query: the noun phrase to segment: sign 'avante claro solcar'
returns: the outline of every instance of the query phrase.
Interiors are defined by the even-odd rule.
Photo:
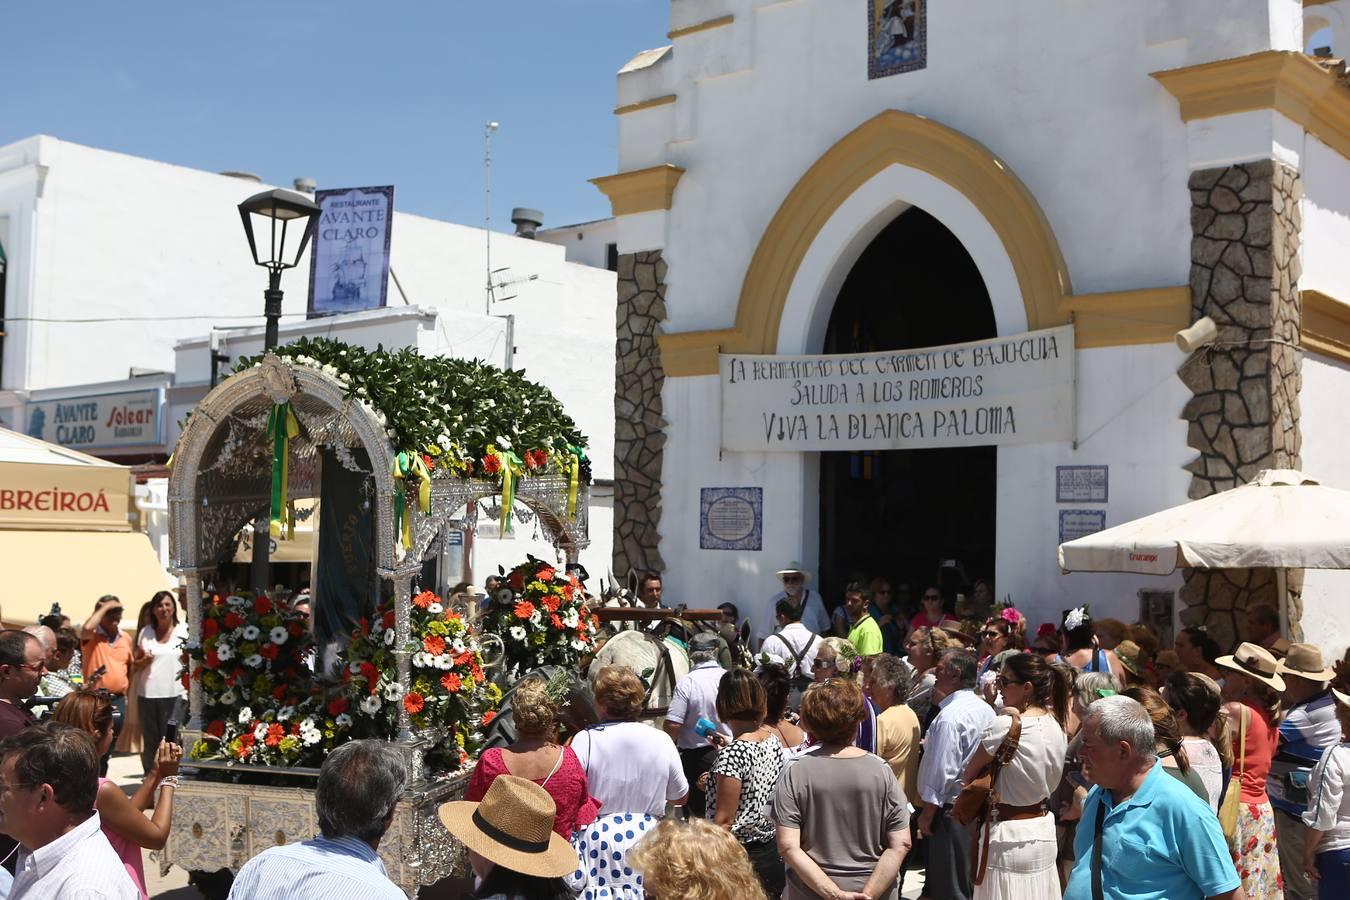
[[[898,351],[818,356],[720,355],[723,450],[754,452],[868,450],[1039,443],[1073,440],[1073,326],[1062,327],[971,343]]]

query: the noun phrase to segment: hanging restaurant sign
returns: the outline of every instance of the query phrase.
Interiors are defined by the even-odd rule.
[[[1074,439],[1073,326],[1062,327],[964,344],[895,351],[817,356],[721,355],[722,449],[749,452],[874,450],[1041,443]]]
[[[131,392],[102,394],[29,402],[26,409],[27,426],[24,431],[28,436],[66,447],[83,451],[128,448],[160,447],[164,444],[163,421],[164,390],[158,388]]]
[[[308,314],[310,318],[386,306],[389,269],[392,215],[394,210],[394,186],[316,191],[313,198],[321,211],[315,233],[311,261]]]

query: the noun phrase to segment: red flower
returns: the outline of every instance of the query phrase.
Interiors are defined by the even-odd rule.
[[[524,574],[518,570],[512,572],[507,579],[507,586],[518,592],[523,589],[524,583]]]
[[[261,616],[270,613],[273,609],[273,605],[269,599],[264,595],[259,595],[254,602],[254,608],[256,613]]]
[[[379,673],[375,666],[369,662],[362,662],[359,667],[362,675],[367,681],[370,694],[374,694],[378,688]]]
[[[360,634],[364,637],[369,636],[370,621],[365,617],[363,616],[359,619],[358,624]]]
[[[423,639],[423,647],[427,653],[438,656],[445,652],[445,642],[443,637],[436,635],[430,635]]]
[[[285,735],[285,731],[284,726],[274,723],[268,726],[264,741],[267,746],[272,747],[276,747]]]
[[[339,696],[328,703],[326,708],[329,715],[334,717],[348,711],[349,706],[348,701],[345,697]]]
[[[466,651],[455,658],[454,663],[457,666],[462,666],[469,665],[474,659],[472,652]]]
[[[384,614],[382,621],[382,627],[385,629],[393,628],[395,624],[395,612],[391,610]]]
[[[528,601],[521,601],[514,607],[514,615],[520,619],[528,619],[535,611],[534,605]]]
[[[448,610],[444,614],[444,619],[447,621],[459,621],[463,619],[460,613]]]
[[[225,598],[219,594],[214,594],[211,600],[213,606],[218,607],[224,606],[226,602]]]
[[[292,622],[287,625],[287,629],[291,636],[298,637],[304,633],[304,626],[303,626],[297,622]]]
[[[447,691],[456,692],[460,690],[462,682],[458,674],[452,672],[446,674],[440,679],[440,683]]]
[[[485,712],[482,718],[482,726],[486,727],[497,717],[497,711],[489,711]]]
[[[225,627],[228,629],[235,629],[241,627],[245,622],[244,618],[235,612],[231,611],[225,615],[224,620]]]
[[[472,475],[474,467],[473,462],[470,460],[464,463],[466,476]]]
[[[429,470],[435,468],[435,461],[430,455],[426,454],[422,454],[422,460]]]
[[[274,661],[278,658],[280,650],[279,646],[269,641],[258,649],[259,654],[266,659],[270,661]]]
[[[555,613],[550,615],[550,620],[553,627],[560,630],[564,628],[563,620]]]
[[[542,604],[551,612],[557,612],[561,602],[557,596],[551,594],[545,596],[542,600]]]
[[[537,579],[545,583],[552,581],[556,575],[556,571],[552,567],[544,566],[537,571],[536,576]]]
[[[213,720],[205,729],[206,733],[214,737],[218,738],[222,737],[225,732],[225,723],[221,720]]]
[[[205,657],[206,666],[212,669],[218,669],[220,666],[220,661],[215,647],[207,650]]]
[[[245,747],[252,747],[256,741],[252,733],[248,732],[249,733],[242,734],[239,739],[241,744]]]
[[[500,471],[501,465],[500,460],[495,456],[488,456],[481,459],[481,463],[482,469],[488,474],[495,474]]]
[[[277,685],[272,691],[271,695],[275,700],[280,701],[286,697],[288,690],[287,685]]]
[[[572,599],[576,589],[576,585],[574,583],[568,583],[562,587],[564,597],[570,601]],[[573,582],[575,581],[575,576],[573,576]]]
[[[191,677],[188,672],[184,672],[180,679],[181,685],[185,690],[190,689],[190,683]]]
[[[411,692],[404,697],[404,706],[406,711],[411,714],[415,714],[421,712],[425,705],[423,696],[415,692]]]
[[[210,637],[215,636],[219,633],[220,629],[219,623],[213,618],[206,618],[202,624],[202,632],[204,637]]]
[[[423,591],[412,598],[412,603],[419,608],[424,609],[428,608],[433,602],[437,602],[438,598],[434,592],[428,591]]]

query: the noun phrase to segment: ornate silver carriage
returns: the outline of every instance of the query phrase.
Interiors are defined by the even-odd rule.
[[[368,602],[372,610],[382,597],[394,599],[395,658],[401,683],[409,684],[409,606],[414,582],[425,577],[424,562],[448,544],[452,532],[471,533],[476,526],[478,501],[502,493],[498,481],[488,478],[463,478],[439,469],[430,473],[430,513],[398,498],[407,487],[393,474],[397,455],[375,410],[351,396],[348,385],[324,371],[268,354],[261,364],[229,377],[203,399],[184,427],[176,449],[169,486],[172,568],[186,583],[190,648],[202,646],[203,589],[232,553],[242,527],[267,516],[273,501],[273,440],[267,433],[269,417],[280,404],[288,404],[298,426],[284,453],[289,466],[283,501],[322,498],[322,468],[338,464],[357,478],[362,516],[370,516],[373,581]],[[317,832],[312,792],[318,769],[234,764],[224,760],[197,760],[187,769],[176,797],[173,833],[159,861],[163,870],[173,863],[191,871],[236,870],[255,854],[276,844],[307,839]],[[379,852],[392,879],[410,894],[456,871],[463,853],[436,818],[437,806],[462,794],[467,776],[428,772],[423,755],[445,734],[417,731],[400,705],[396,742],[407,750],[410,782]],[[513,498],[531,509],[567,561],[572,563],[587,544],[586,485],[556,473],[520,479]],[[195,679],[190,684],[190,719],[183,730],[184,746],[192,746],[204,733],[202,685]],[[326,602],[321,590],[313,598],[316,617]],[[437,589],[460,579],[442,571]],[[400,529],[399,518],[411,517],[410,529]],[[321,549],[315,572],[325,565]]]

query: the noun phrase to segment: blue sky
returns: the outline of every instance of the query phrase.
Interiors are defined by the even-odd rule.
[[[392,0],[358,3],[347,0],[231,0],[227,3],[141,2],[137,3],[53,2],[5,4],[3,78],[8,87],[0,120],[0,146],[40,132],[71,141],[207,170],[244,169],[285,187],[297,176],[313,177],[321,188],[395,184],[398,209],[477,226],[483,222],[483,128],[488,119],[502,123],[493,141],[493,227],[508,229],[511,206],[542,208],[547,226],[606,216],[607,201],[586,179],[616,170],[615,72],[637,51],[666,43],[669,5],[665,0]]]

